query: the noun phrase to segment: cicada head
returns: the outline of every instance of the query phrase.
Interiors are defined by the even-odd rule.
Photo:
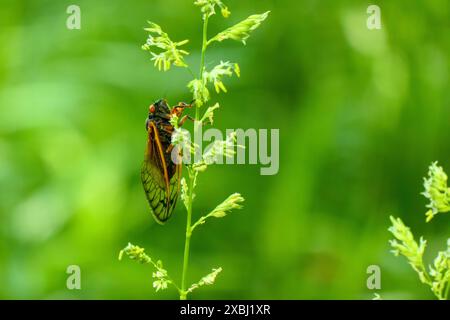
[[[166,100],[164,99],[160,99],[155,102],[149,106],[149,110],[148,117],[146,121],[146,130],[148,130],[148,125],[150,121],[154,121],[160,119],[168,119],[170,114],[170,109],[168,104]]]
[[[163,117],[170,113],[170,108],[166,100],[164,99],[160,99],[149,106],[149,117],[159,117],[157,116]]]

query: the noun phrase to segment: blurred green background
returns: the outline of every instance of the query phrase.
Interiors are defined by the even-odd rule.
[[[426,258],[429,263],[437,251],[445,248],[450,216],[442,215],[426,225],[424,219],[426,199],[419,195],[428,164],[436,160],[450,173],[450,88],[449,83],[450,17],[448,0],[420,1],[319,1],[269,0],[249,1],[227,0],[232,16],[227,20],[218,15],[211,19],[210,36],[254,13],[272,10],[269,19],[249,38],[247,46],[231,41],[213,45],[207,53],[207,66],[226,60],[240,62],[242,78],[225,79],[229,93],[213,96],[211,102],[220,101],[222,107],[215,117],[218,128],[280,128],[280,170],[276,176],[260,176],[260,165],[214,166],[200,176],[194,210],[195,217],[206,213],[232,192],[241,192],[246,197],[245,208],[199,228],[192,238],[189,282],[193,282],[218,265],[224,269],[214,286],[199,289],[191,297],[197,299],[371,299],[374,293],[366,288],[366,267],[379,264],[382,274],[382,289],[377,291],[384,299],[434,298],[428,288],[422,285],[405,260],[389,254],[389,215],[400,216],[416,233],[430,240]],[[149,103],[164,96],[173,104],[192,99],[185,85],[191,78],[185,69],[175,68],[165,73],[156,70],[140,46],[146,41],[146,19],[160,24],[174,40],[190,39],[188,63],[197,71],[202,25],[199,9],[189,1],[176,0],[86,1],[0,1],[0,299],[74,299],[145,299],[178,298],[173,290],[155,293],[152,287],[151,268],[126,260],[118,262],[118,253],[129,241],[145,248],[151,256],[161,258],[174,278],[180,280],[184,240],[185,214],[180,201],[172,219],[163,227],[156,224],[150,214],[140,182],[140,170],[146,139],[144,125]],[[368,4],[378,4],[382,11],[382,30],[369,31],[366,26]],[[66,267],[71,264],[80,265],[82,290],[66,290]],[[81,30],[66,29],[67,8],[71,3],[81,6]]]

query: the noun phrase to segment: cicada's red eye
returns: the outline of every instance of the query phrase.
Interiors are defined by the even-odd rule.
[[[155,111],[155,106],[152,104],[149,108],[149,112],[152,113],[156,112]]]

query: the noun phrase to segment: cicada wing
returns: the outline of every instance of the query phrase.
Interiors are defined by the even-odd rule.
[[[177,164],[175,172],[169,177],[167,164],[164,155],[165,150],[161,144],[159,133],[157,128],[154,123],[149,123],[148,132],[148,138],[145,156],[141,171],[141,179],[148,202],[152,213],[155,219],[158,223],[162,224],[170,218],[175,207],[179,192],[179,188],[181,171],[181,165]]]
[[[169,182],[169,188],[170,192],[168,200],[169,205],[167,219],[171,216],[176,205],[180,189],[180,185],[181,171],[182,167],[181,164],[177,164],[176,167],[176,171],[173,175]]]

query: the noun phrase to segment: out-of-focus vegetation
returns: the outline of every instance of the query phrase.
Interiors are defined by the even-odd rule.
[[[246,17],[247,13],[271,11],[270,19],[252,36],[246,49],[233,41],[209,48],[206,65],[218,64],[220,57],[240,62],[242,76],[227,83],[230,93],[221,97],[221,110],[214,122],[221,128],[280,128],[280,172],[275,176],[260,176],[258,165],[212,166],[199,182],[194,212],[204,214],[231,192],[238,191],[246,197],[245,209],[194,234],[190,266],[191,281],[202,277],[214,263],[224,267],[214,286],[195,293],[192,298],[352,299],[371,298],[373,294],[366,286],[366,267],[375,263],[382,268],[382,298],[434,298],[431,292],[418,281],[412,269],[389,254],[389,215],[400,216],[419,235],[425,235],[431,252],[441,251],[448,236],[449,215],[438,215],[431,224],[423,224],[425,199],[417,195],[423,190],[421,178],[430,162],[438,159],[443,168],[450,168],[450,96],[449,92],[450,6],[448,1],[380,1],[383,28],[370,31],[366,28],[368,3],[351,1],[276,0],[246,1],[228,0],[232,15],[227,19],[213,19],[209,28],[211,35]],[[49,1],[3,1],[0,5],[0,298],[134,298],[138,299],[175,298],[170,292],[154,294],[149,267],[117,261],[117,252],[129,241],[141,245],[153,256],[161,257],[173,277],[182,277],[173,266],[180,265],[183,252],[185,214],[180,203],[169,223],[162,227],[153,222],[138,178],[146,139],[144,125],[149,103],[164,96],[173,104],[191,99],[185,84],[192,78],[186,70],[176,69],[169,73],[157,72],[140,46],[145,42],[147,19],[162,25],[174,39],[190,38],[188,62],[193,65],[198,62],[201,33],[198,10],[189,0],[76,1],[81,8],[82,30],[66,29],[66,7],[72,3]],[[73,263],[82,267],[82,290],[66,290],[66,268]],[[427,265],[434,257],[425,255]]]

